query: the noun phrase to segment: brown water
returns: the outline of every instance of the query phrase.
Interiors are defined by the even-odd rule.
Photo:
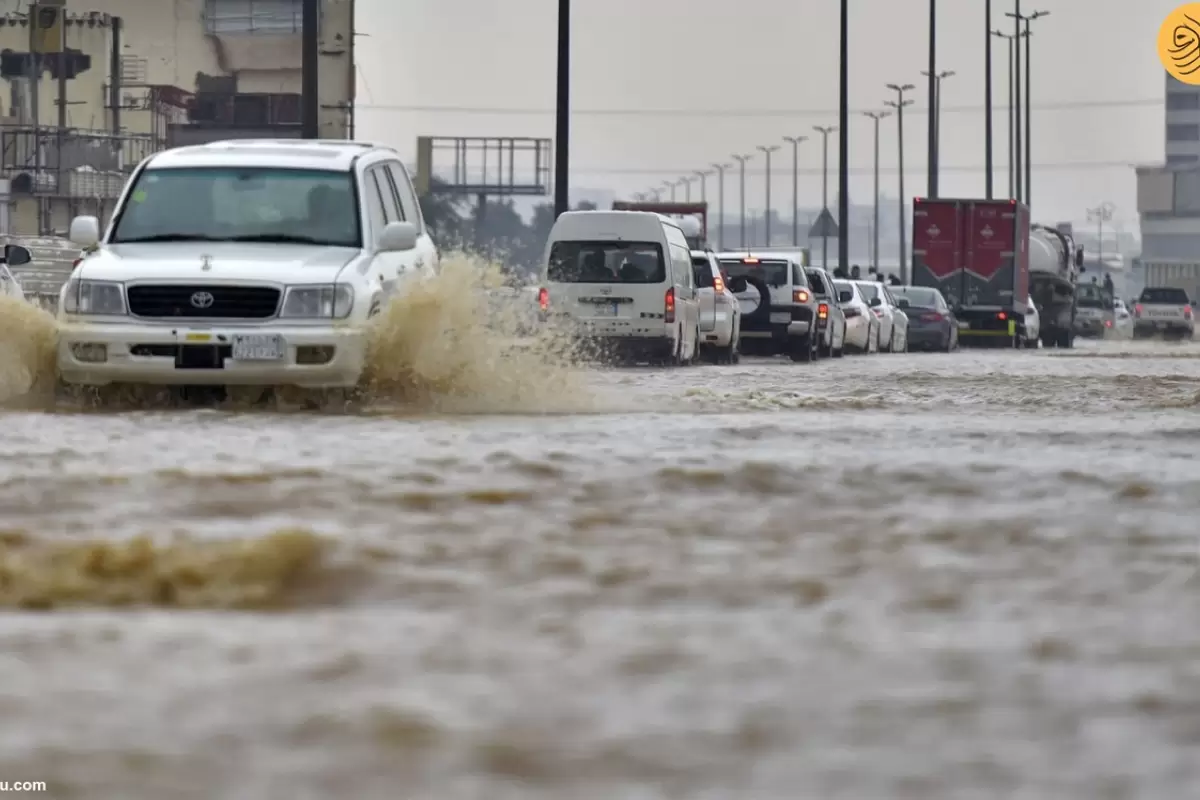
[[[467,325],[444,283],[426,286],[423,314],[389,315],[378,338],[374,391],[362,412],[308,414],[228,410],[10,411],[0,417],[0,603],[11,609],[0,632],[0,776],[49,782],[54,798],[334,798],[429,800],[533,798],[948,798],[1186,798],[1200,785],[1200,587],[1196,516],[1200,511],[1200,345],[1084,343],[1074,352],[984,352],[866,357],[809,365],[755,359],[736,367],[605,371],[570,367],[553,341],[517,350]],[[26,350],[0,349],[7,394],[37,382],[54,331],[30,318],[15,327]],[[444,325],[459,331],[451,343],[424,333]]]

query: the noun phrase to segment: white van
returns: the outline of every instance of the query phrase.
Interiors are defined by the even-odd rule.
[[[594,342],[604,354],[629,360],[682,365],[695,361],[700,343],[698,292],[693,276],[691,252],[684,234],[675,222],[656,213],[636,211],[573,211],[562,214],[554,224],[546,248],[538,301],[544,320],[565,323],[585,339]]]

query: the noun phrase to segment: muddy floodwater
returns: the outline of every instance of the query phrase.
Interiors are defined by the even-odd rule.
[[[0,642],[0,777],[49,782],[52,798],[523,800],[994,798],[1187,798],[1200,787],[1200,464],[1200,344],[1085,342],[1073,351],[883,355],[804,365],[768,360],[678,370],[575,370],[561,377],[560,406],[535,415],[519,403],[472,415],[389,403],[350,414],[182,410],[12,410],[0,416]]]

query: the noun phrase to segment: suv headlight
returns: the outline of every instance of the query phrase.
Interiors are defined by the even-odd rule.
[[[122,316],[127,313],[125,298],[124,285],[118,282],[71,279],[64,288],[62,299],[62,309],[67,314],[87,315]]]
[[[288,288],[284,300],[281,316],[287,318],[318,319],[344,319],[350,315],[354,300],[354,288],[347,284],[331,285],[293,286]]]

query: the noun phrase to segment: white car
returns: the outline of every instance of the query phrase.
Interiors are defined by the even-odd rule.
[[[1124,300],[1120,299],[1114,299],[1114,331],[1121,337],[1131,337],[1134,322],[1133,316]]]
[[[708,359],[716,363],[735,364],[740,360],[741,305],[739,299],[727,286],[715,253],[704,250],[692,250],[691,254],[698,295],[702,352]]]
[[[908,319],[899,308],[897,300],[884,283],[860,280],[855,282],[875,317],[879,320],[880,326],[878,347],[881,352],[906,352]]]
[[[545,321],[560,325],[596,349],[596,355],[611,360],[677,365],[693,364],[700,351],[700,315],[690,247],[680,227],[668,217],[645,211],[583,211],[564,212],[554,223],[545,249],[538,302]]]
[[[96,217],[80,216],[71,222],[70,239],[88,253],[77,265],[60,293],[58,367],[65,384],[98,385],[125,383],[170,386],[294,386],[309,389],[348,389],[356,386],[365,363],[368,320],[380,311],[407,273],[436,269],[437,251],[427,232],[406,170],[394,149],[348,141],[242,140],[171,149],[147,157],[132,174],[103,235]]]
[[[846,325],[844,339],[845,347],[860,353],[878,353],[881,325],[859,288],[856,281],[836,279],[832,282],[838,294],[838,300],[846,320]]]

